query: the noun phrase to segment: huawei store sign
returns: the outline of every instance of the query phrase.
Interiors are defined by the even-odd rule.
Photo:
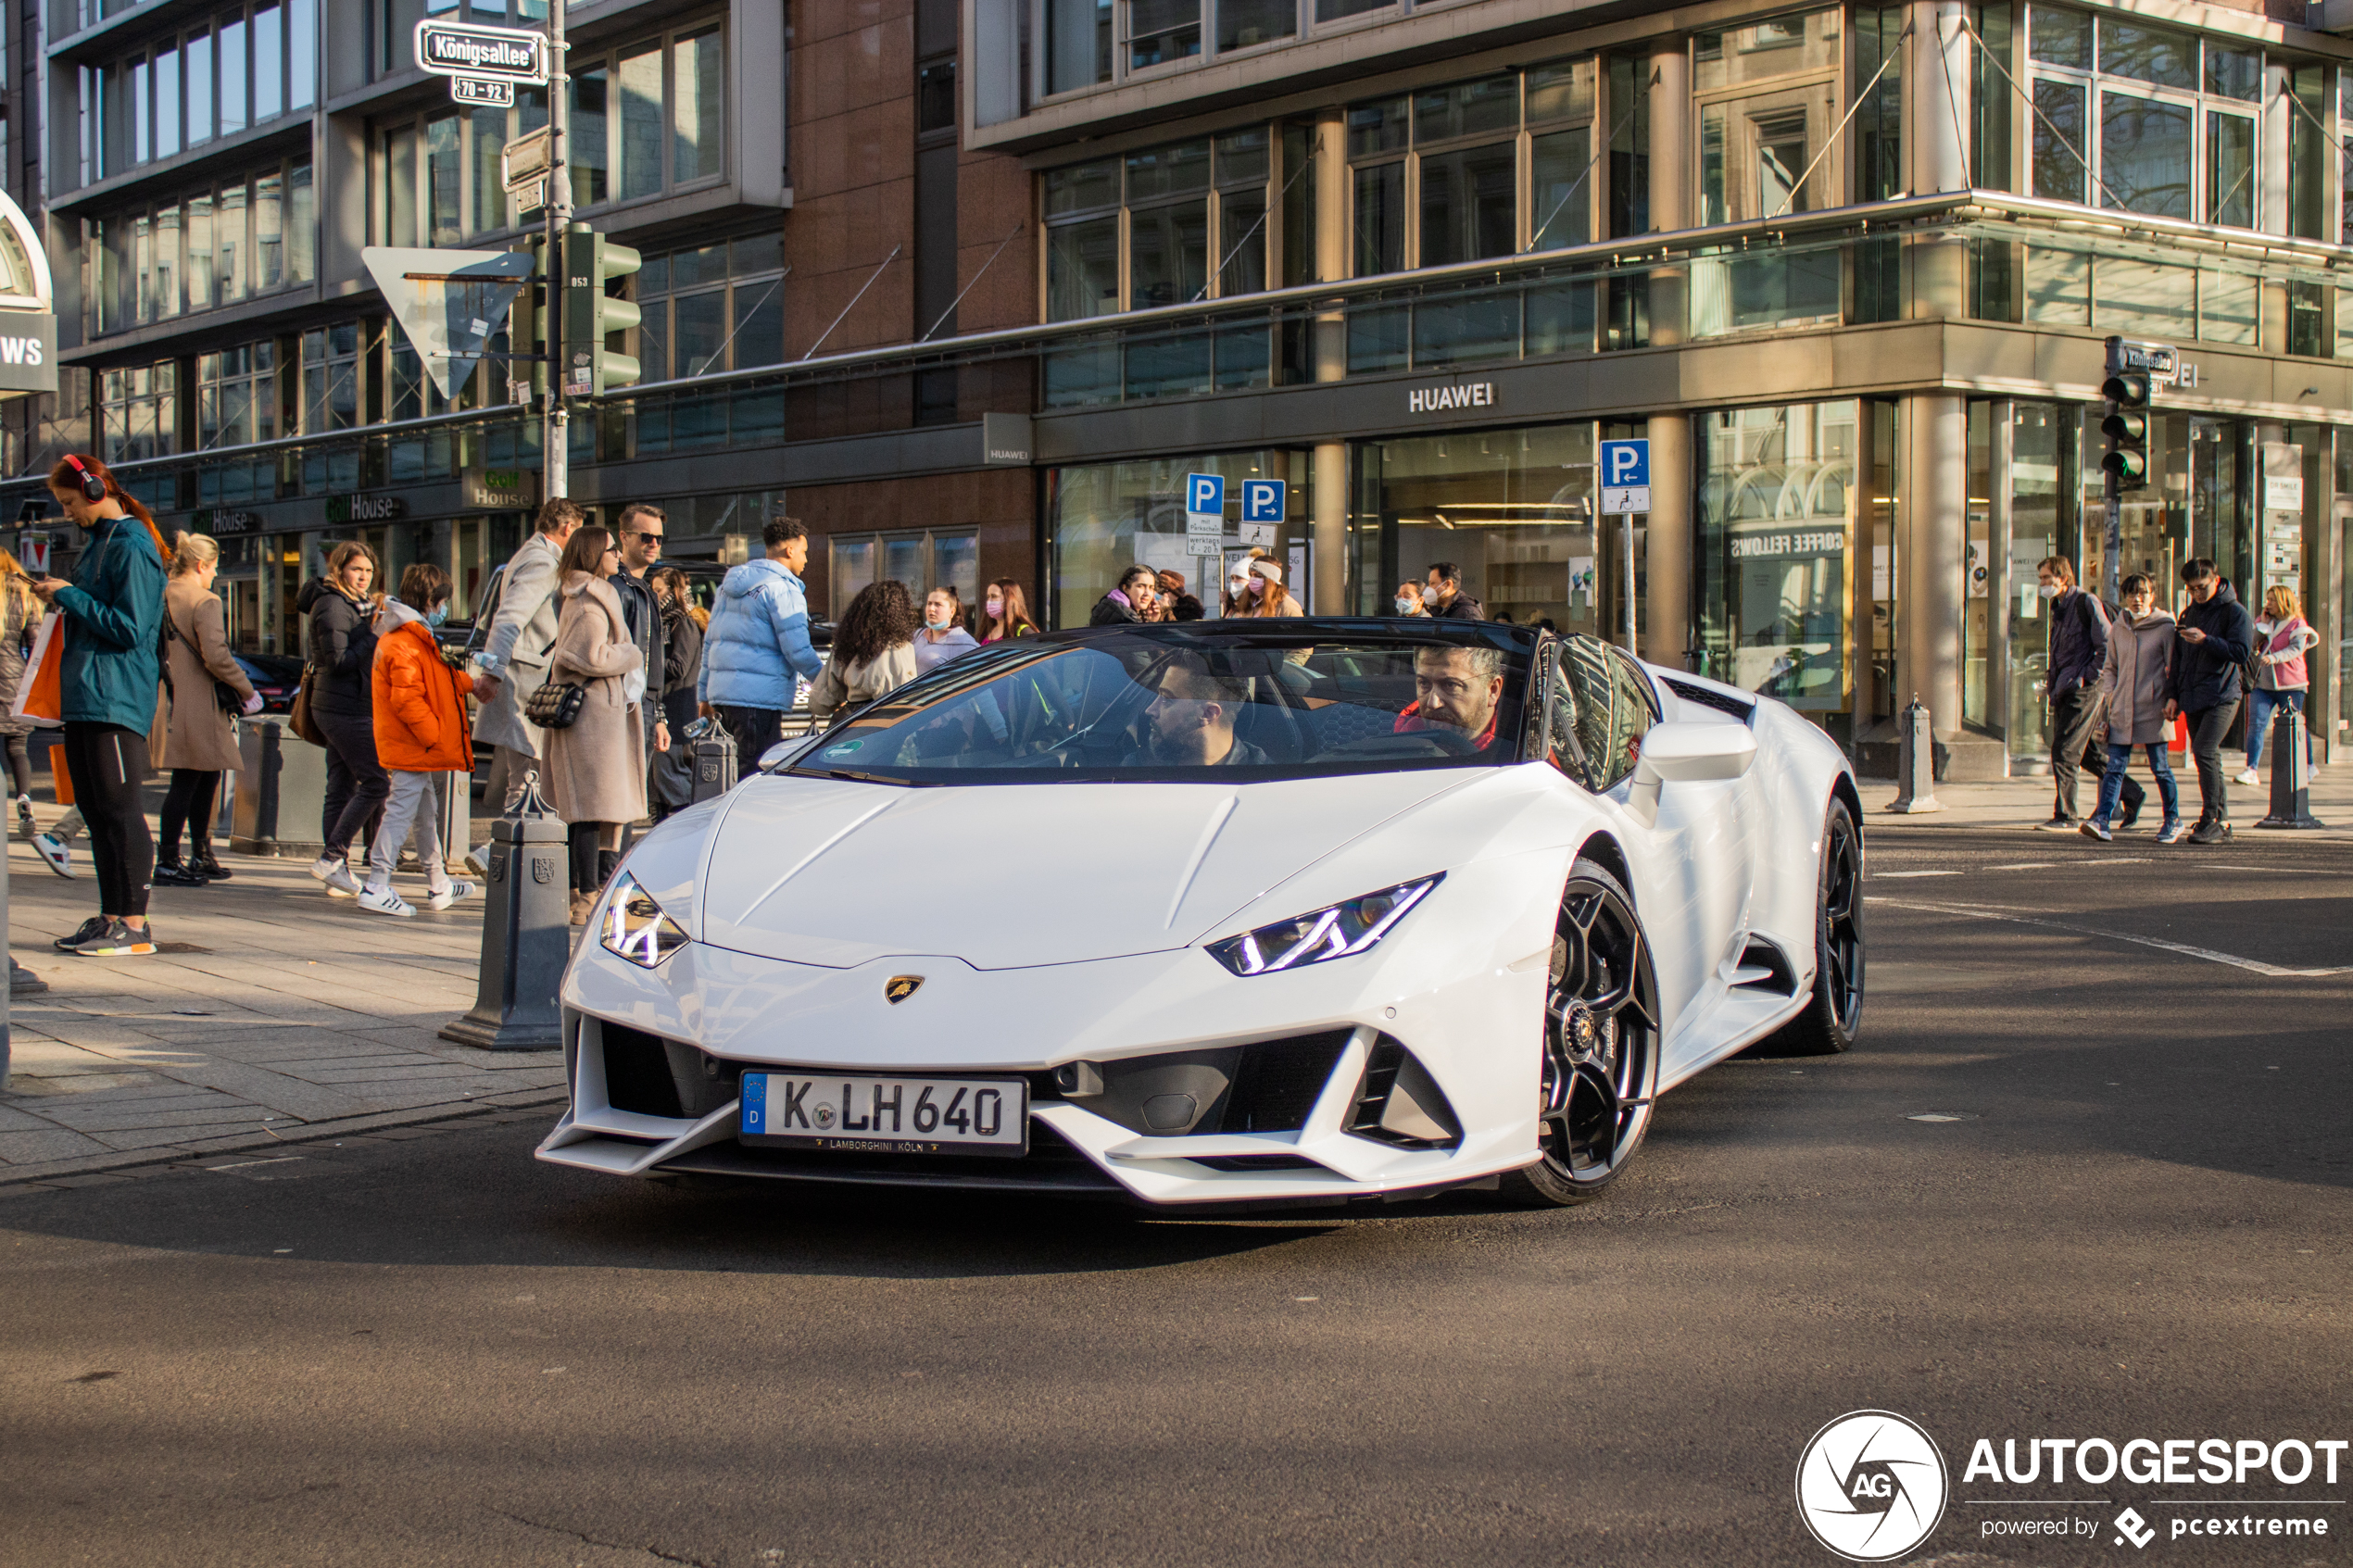
[[[1408,391],[1408,413],[1431,413],[1475,408],[1488,408],[1495,406],[1493,383],[1482,382],[1474,383],[1458,383]]]

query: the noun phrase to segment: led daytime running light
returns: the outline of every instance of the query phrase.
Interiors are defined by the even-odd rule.
[[[1279,972],[1362,953],[1374,946],[1443,879],[1443,872],[1387,888],[1210,944],[1207,950],[1234,974],[1247,976]]]
[[[617,877],[598,920],[599,944],[617,956],[649,970],[655,968],[689,941],[687,934],[625,872]]]

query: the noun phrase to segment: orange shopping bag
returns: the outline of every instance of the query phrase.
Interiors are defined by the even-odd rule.
[[[41,621],[17,691],[12,695],[10,714],[45,728],[62,723],[61,666],[64,639],[62,612],[53,611]]]

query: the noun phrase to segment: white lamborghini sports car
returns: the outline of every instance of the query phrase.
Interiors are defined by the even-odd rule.
[[[1588,1198],[1628,1167],[1661,1093],[1745,1047],[1833,1053],[1854,1039],[1864,990],[1859,800],[1841,751],[1818,730],[1774,700],[1639,662],[1591,638],[1479,621],[1302,618],[1125,626],[1044,634],[973,652],[769,757],[732,792],[668,819],[634,848],[598,906],[562,985],[571,1101],[537,1157],[617,1176],[705,1174],[1123,1198],[1153,1205],[1316,1202],[1484,1187],[1541,1204]]]

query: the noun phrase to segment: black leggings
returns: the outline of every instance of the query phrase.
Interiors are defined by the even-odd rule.
[[[6,737],[7,766],[14,786],[14,794],[20,797],[30,796],[31,787],[31,766],[29,752],[29,735],[13,734]]]
[[[148,743],[145,734],[123,726],[86,721],[67,721],[63,726],[63,746],[69,780],[89,834],[91,853],[101,889],[101,913],[114,918],[145,917],[155,851],[144,813],[144,786],[148,775]]]
[[[364,830],[364,841],[371,845],[390,792],[390,778],[377,759],[371,718],[365,715],[314,711],[314,717],[327,738],[327,784],[322,807],[322,839],[327,858],[346,859],[351,838]]]
[[[600,891],[609,877],[609,865],[617,861],[618,857],[601,847],[602,840],[610,825],[594,821],[568,824],[568,836],[571,886],[573,891],[591,894]]]
[[[159,856],[166,860],[178,859],[184,823],[193,854],[200,859],[209,852],[213,812],[220,774],[219,771],[173,769],[161,810],[157,837]]]

